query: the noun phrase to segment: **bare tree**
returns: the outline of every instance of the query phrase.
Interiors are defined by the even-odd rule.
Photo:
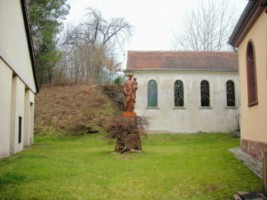
[[[81,81],[85,81],[89,84],[99,84],[106,81],[107,79],[111,77],[110,73],[115,72],[120,65],[120,62],[116,61],[116,56],[117,52],[121,53],[121,48],[125,41],[127,41],[132,35],[133,28],[125,19],[119,18],[114,18],[107,20],[103,17],[99,11],[91,8],[87,8],[86,20],[76,26],[75,25],[69,26],[65,32],[62,48],[66,52],[65,55],[69,60],[68,64],[72,69],[70,75],[71,77],[75,77],[75,82]]]
[[[182,23],[179,27],[177,31],[173,34],[173,41],[172,41],[174,49],[180,50],[213,51],[227,50],[231,48],[227,43],[229,37],[232,31],[236,21],[236,17],[233,5],[228,4],[227,1],[221,0],[202,0],[198,6],[194,7],[187,13],[183,19]]]

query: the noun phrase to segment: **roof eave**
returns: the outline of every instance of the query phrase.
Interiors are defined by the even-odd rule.
[[[250,0],[248,3],[236,25],[228,41],[228,43],[234,47],[238,47],[246,35],[248,31],[249,31],[253,24],[259,16],[264,10],[265,8],[261,6],[262,2],[267,0],[258,1]]]
[[[36,71],[35,54],[33,46],[33,43],[31,35],[30,22],[29,14],[28,13],[27,3],[26,1],[28,0],[21,0],[22,11],[23,15],[25,28],[27,37],[29,51],[32,65],[33,74],[36,87],[36,93],[40,92],[39,91],[39,85]]]

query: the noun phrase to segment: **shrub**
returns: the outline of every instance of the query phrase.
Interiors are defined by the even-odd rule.
[[[114,79],[113,84],[118,85],[122,85],[123,83],[123,77],[121,76],[119,76]]]
[[[99,86],[101,90],[102,90],[104,94],[108,96],[112,101],[116,103],[117,107],[122,111],[123,110],[124,100],[123,86],[121,85],[101,85],[103,86]]]

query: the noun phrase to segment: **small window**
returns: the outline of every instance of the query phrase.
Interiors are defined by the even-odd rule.
[[[174,87],[174,104],[176,107],[180,107],[184,106],[184,93],[183,82],[181,80],[177,80],[176,82],[175,80]]]
[[[210,96],[209,85],[208,81],[205,80],[201,82],[201,88],[200,86],[201,94],[201,106],[204,107],[209,107],[210,105]]]
[[[19,117],[18,130],[18,143],[21,143],[22,141],[22,117]]]
[[[256,104],[257,104],[258,99],[257,94],[257,89],[256,72],[256,65],[255,61],[254,48],[252,42],[249,42],[247,46],[247,82],[248,100],[248,106],[252,106]]]
[[[234,82],[230,80],[228,82],[227,80],[226,87],[226,92],[227,106],[232,107],[230,106],[235,106],[235,91]]]
[[[148,83],[148,107],[157,107],[158,105],[157,86],[157,82],[154,80],[150,80]]]

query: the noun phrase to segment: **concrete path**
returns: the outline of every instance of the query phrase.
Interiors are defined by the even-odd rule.
[[[262,163],[258,161],[252,157],[241,150],[239,146],[238,148],[230,149],[228,149],[236,158],[242,161],[243,161],[244,165],[245,165],[250,169],[257,175],[261,178],[263,177],[262,170]]]

